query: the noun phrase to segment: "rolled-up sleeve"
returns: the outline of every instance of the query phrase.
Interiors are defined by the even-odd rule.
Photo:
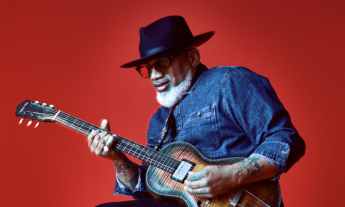
[[[141,166],[137,165],[139,172],[138,182],[133,191],[132,191],[129,189],[123,184],[121,182],[116,173],[116,178],[115,189],[113,193],[113,195],[121,194],[124,195],[133,197],[135,199],[142,199],[153,198],[148,192],[145,184],[145,180],[147,168],[147,166],[143,163]]]
[[[268,79],[242,67],[237,67],[228,74],[226,87],[229,92],[226,101],[228,106],[229,112],[233,114],[247,136],[257,146],[252,154],[259,154],[266,158],[270,163],[281,171],[281,173],[286,172],[305,154],[305,143],[296,130],[291,121],[289,114],[278,98]],[[279,179],[280,174],[275,178]]]

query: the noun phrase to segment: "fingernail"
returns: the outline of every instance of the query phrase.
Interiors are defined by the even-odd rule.
[[[188,173],[189,175],[193,173],[194,172],[190,171]]]
[[[184,188],[185,192],[187,189],[187,187],[185,185]]]

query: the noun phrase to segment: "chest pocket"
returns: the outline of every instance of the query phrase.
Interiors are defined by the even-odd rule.
[[[213,151],[217,149],[220,145],[220,140],[217,120],[216,113],[216,106],[212,105],[193,112],[188,115],[187,121],[183,125],[182,137],[181,138],[183,141],[191,143],[201,151]]]

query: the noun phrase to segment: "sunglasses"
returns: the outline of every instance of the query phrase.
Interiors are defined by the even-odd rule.
[[[156,61],[152,64],[144,64],[137,67],[136,68],[136,69],[143,78],[148,78],[151,76],[153,68],[157,71],[161,73],[167,73],[169,70],[169,65],[173,57],[175,57],[183,53],[184,52],[191,50],[193,48],[187,48],[189,49],[185,49],[174,54],[169,57],[164,57]]]

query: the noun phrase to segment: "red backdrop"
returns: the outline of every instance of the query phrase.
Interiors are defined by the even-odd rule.
[[[141,78],[134,69],[119,69],[120,65],[138,58],[139,28],[167,15],[181,15],[185,17],[195,35],[212,30],[216,31],[215,36],[200,48],[202,62],[209,67],[223,65],[243,65],[269,78],[279,97],[290,113],[294,124],[306,142],[307,146],[306,155],[286,174],[281,177],[282,195],[287,206],[335,206],[340,202],[335,199],[341,196],[341,187],[344,183],[343,147],[344,111],[344,36],[344,5],[343,1],[252,1],[195,1],[187,0],[163,1],[67,0],[53,1],[37,0],[23,1],[1,0],[1,206],[46,206],[50,202],[49,206],[93,206],[105,202],[126,200],[131,198],[112,195],[115,179],[114,167],[110,161],[90,153],[85,136],[55,124],[43,123],[36,129],[17,124],[20,119],[14,116],[16,106],[26,99],[54,104],[56,108],[98,125],[103,117],[109,119],[114,132],[145,145],[146,132],[150,118],[159,106],[155,99],[155,91],[148,81]]]

